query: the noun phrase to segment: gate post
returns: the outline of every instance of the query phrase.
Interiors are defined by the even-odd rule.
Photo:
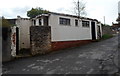
[[[12,30],[11,37],[11,47],[12,51],[11,49],[11,54],[14,58],[16,55],[16,26],[15,26],[10,29]]]
[[[30,29],[30,39],[31,51],[32,55],[40,54],[44,54],[50,52],[51,50],[51,27],[49,26],[31,26]]]

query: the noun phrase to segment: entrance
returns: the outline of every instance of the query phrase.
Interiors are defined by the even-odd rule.
[[[92,36],[92,40],[96,40],[96,31],[95,26],[95,22],[91,22],[91,30]]]
[[[20,28],[16,27],[16,55],[20,54],[19,53],[19,29]]]

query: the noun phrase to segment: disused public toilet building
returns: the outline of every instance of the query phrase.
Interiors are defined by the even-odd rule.
[[[25,18],[21,18],[19,15],[15,20],[16,27],[19,28],[18,32],[19,34],[18,41],[17,45],[19,45],[19,50],[24,49],[29,49],[29,50],[33,55],[38,54],[49,52],[53,50],[57,50],[81,45],[86,44],[94,40],[100,39],[102,35],[102,29],[101,24],[98,20],[84,17],[80,17],[72,15],[51,12],[47,14],[43,14],[39,15],[34,18],[30,19]]]

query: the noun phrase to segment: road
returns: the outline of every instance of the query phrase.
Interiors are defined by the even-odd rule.
[[[9,62],[3,64],[3,74],[113,74],[117,72],[118,72],[118,60],[117,56],[119,55],[118,52],[118,36],[112,38],[98,42],[94,42],[83,46],[72,48],[67,49],[58,51],[45,55],[31,57],[27,58],[23,58]]]

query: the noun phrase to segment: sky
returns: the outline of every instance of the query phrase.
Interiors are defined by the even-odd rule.
[[[47,10],[54,12],[69,14],[75,14],[71,11],[73,11],[74,4],[73,3],[74,1],[76,2],[79,0],[6,0],[2,0],[0,6],[0,16],[4,16],[6,18],[13,19],[11,18],[16,18],[18,15],[24,18],[28,17],[27,16],[27,11],[31,9],[33,6],[33,8],[38,7],[40,7]],[[96,19],[101,22],[104,23],[104,15],[105,17],[105,23],[111,25],[112,25],[112,22],[116,23],[116,20],[118,16],[118,4],[119,0],[83,0],[82,2],[86,4],[86,8],[85,9],[87,13],[86,17],[87,17],[91,18]]]

